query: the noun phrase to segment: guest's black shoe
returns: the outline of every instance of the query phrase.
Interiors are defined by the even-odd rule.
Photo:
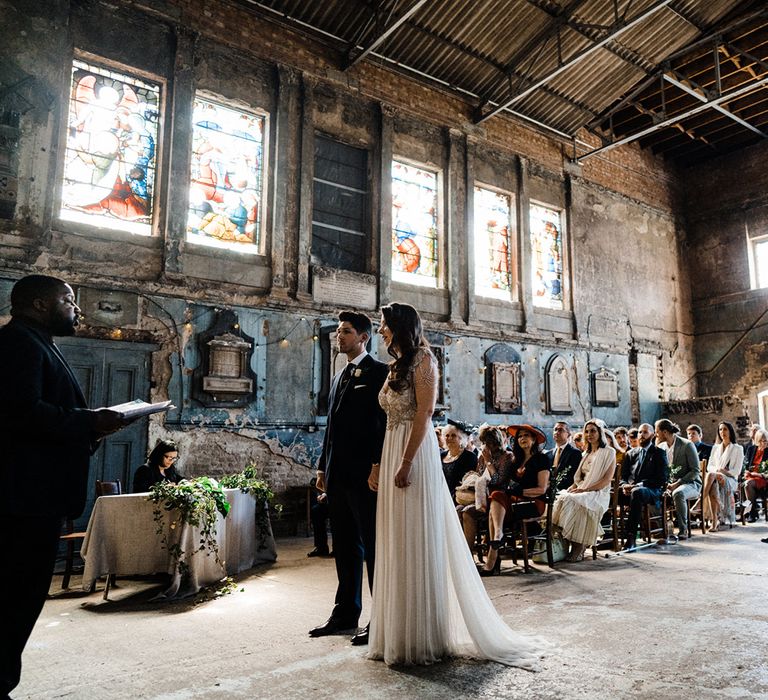
[[[307,555],[307,557],[330,557],[331,555],[328,549],[321,549],[316,547],[311,551]]]
[[[764,543],[768,544],[768,537],[760,539],[762,543]]]
[[[309,637],[318,637],[332,635],[337,633],[357,628],[357,621],[344,621],[331,617],[323,624],[309,631]]]
[[[358,646],[367,645],[369,640],[369,629],[370,625],[366,625],[361,631],[354,635],[351,639],[351,644],[354,646]]]

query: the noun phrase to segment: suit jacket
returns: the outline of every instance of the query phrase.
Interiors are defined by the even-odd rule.
[[[696,448],[699,460],[709,460],[713,446],[702,441],[697,444],[694,444],[695,448]]]
[[[638,447],[628,451],[622,465],[621,484],[626,485],[643,486],[655,490],[660,490],[668,480],[669,471],[666,450],[662,449],[651,443],[646,449],[645,459],[640,463],[642,448]]]
[[[754,458],[758,448],[755,444],[751,443],[745,450],[744,463],[744,469],[747,471],[755,471],[756,468],[752,466],[752,462]],[[768,459],[768,454],[765,454],[763,460]]]
[[[87,410],[86,401],[74,375],[47,332],[39,326],[21,319],[12,319],[0,332],[0,487],[0,512],[6,515],[77,517],[84,509],[90,455],[98,444],[92,438],[92,413]]]
[[[692,442],[678,435],[675,439],[673,449],[673,458],[670,467],[670,481],[677,481],[678,479],[683,483],[701,485],[701,471],[697,452],[695,447]]]
[[[566,489],[573,484],[575,474],[580,464],[582,457],[581,452],[569,442],[562,448],[556,473],[554,463],[557,447],[546,452],[552,471],[552,478],[555,491]]]
[[[386,379],[389,369],[387,365],[367,355],[359,364],[357,369],[345,386],[341,387],[340,382],[343,370],[334,377],[329,398],[328,420],[318,470],[325,472],[326,489],[330,492],[340,487],[355,487],[366,488],[372,464],[380,462],[386,424],[386,415],[379,404],[378,395]]]

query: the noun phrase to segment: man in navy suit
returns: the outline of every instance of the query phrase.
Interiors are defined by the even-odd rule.
[[[551,478],[556,491],[565,490],[573,484],[575,474],[581,462],[582,454],[571,442],[571,431],[568,423],[558,420],[553,429],[553,438],[556,446],[545,454],[549,457],[551,468]]]
[[[626,527],[626,540],[624,550],[631,551],[636,547],[636,536],[643,505],[653,504],[659,507],[663,488],[668,481],[669,471],[666,450],[657,447],[654,443],[655,430],[653,426],[646,423],[640,426],[638,430],[639,446],[629,451],[622,464],[621,485],[624,498],[628,498],[630,506]]]
[[[703,434],[702,429],[699,425],[692,424],[687,427],[686,431],[688,439],[693,443],[697,451],[699,461],[705,460],[709,460],[713,446],[702,441]]]
[[[370,587],[373,583],[375,543],[376,493],[367,485],[372,470],[380,460],[386,426],[386,416],[378,401],[378,395],[386,379],[389,366],[373,359],[366,351],[366,346],[372,335],[372,324],[367,315],[351,311],[340,312],[337,333],[338,350],[347,356],[347,366],[334,377],[329,398],[328,419],[322,452],[317,471],[317,489],[327,492],[338,582],[334,608],[329,619],[323,624],[309,631],[310,636],[318,637],[357,627],[362,608],[362,569],[365,560]],[[351,638],[354,645],[367,643],[368,627]]]
[[[0,644],[0,697],[7,697],[20,680],[22,653],[47,596],[54,568],[62,520],[79,516],[84,508],[90,456],[97,446],[100,438],[129,424],[117,412],[106,410],[89,410],[75,377],[52,337],[74,335],[80,313],[71,287],[61,279],[34,274],[18,281],[11,291],[11,321],[0,330],[0,526],[3,532],[12,533],[5,541],[0,580],[0,600],[4,601],[5,609]]]

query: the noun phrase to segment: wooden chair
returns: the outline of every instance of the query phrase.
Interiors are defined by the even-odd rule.
[[[523,558],[524,573],[529,573],[532,568],[528,560],[540,554],[546,554],[547,565],[553,569],[555,564],[553,551],[552,536],[553,527],[552,522],[552,514],[556,492],[555,487],[551,484],[547,492],[545,515],[523,519],[517,522],[518,528],[515,534],[519,535]],[[517,558],[517,550],[515,546],[516,537],[513,537],[512,559],[516,564]],[[529,534],[529,528],[533,525],[539,525],[540,531],[536,534]]]
[[[617,467],[615,471],[613,481],[611,487],[609,509],[603,519],[607,516],[610,519],[608,523],[603,522],[604,536],[592,546],[592,556],[593,560],[597,560],[597,553],[600,548],[609,548],[613,551],[619,551],[623,545],[623,530],[625,510],[623,506],[619,503],[619,499],[621,475],[620,469]]]
[[[65,519],[62,534],[59,540],[65,544],[65,568],[62,580],[61,589],[68,589],[73,571],[74,566],[75,548],[76,541],[85,539],[86,531],[74,531],[74,522],[70,519]],[[104,495],[118,495],[122,493],[121,483],[119,480],[115,481],[106,481],[104,482],[97,480],[95,489],[97,497]]]

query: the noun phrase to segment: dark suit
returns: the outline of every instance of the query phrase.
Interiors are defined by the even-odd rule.
[[[713,445],[702,442],[697,443],[693,443],[696,448],[698,456],[699,461],[705,460],[709,460]]]
[[[85,502],[90,453],[97,443],[92,438],[92,413],[87,411],[84,397],[71,370],[46,331],[33,323],[15,318],[0,330],[0,520],[4,532],[14,532],[7,540],[0,577],[0,600],[7,602],[1,641],[0,695],[7,693],[18,683],[21,667],[21,654],[46,598],[53,572],[63,516],[76,517],[82,512]]]
[[[554,463],[557,447],[553,448],[546,453],[549,459],[549,463],[552,468],[552,479],[554,483],[555,492],[566,489],[572,485],[574,480],[575,474],[580,464],[582,457],[582,453],[569,442],[562,448],[556,471],[555,470]]]
[[[621,485],[632,485],[629,514],[626,525],[627,542],[634,543],[643,505],[652,504],[659,507],[663,487],[668,482],[669,472],[666,450],[660,448],[651,443],[645,450],[645,455],[642,459],[643,448],[639,447],[629,450],[622,464]]]
[[[367,482],[372,465],[380,461],[386,425],[386,415],[379,405],[378,396],[388,373],[388,366],[375,360],[369,355],[363,359],[347,382],[342,381],[343,370],[335,376],[329,398],[329,414],[318,471],[324,471],[338,582],[338,586],[332,618],[344,626],[356,627],[362,608],[362,564],[366,561],[369,583],[372,587],[375,546],[376,493],[369,489]]]

